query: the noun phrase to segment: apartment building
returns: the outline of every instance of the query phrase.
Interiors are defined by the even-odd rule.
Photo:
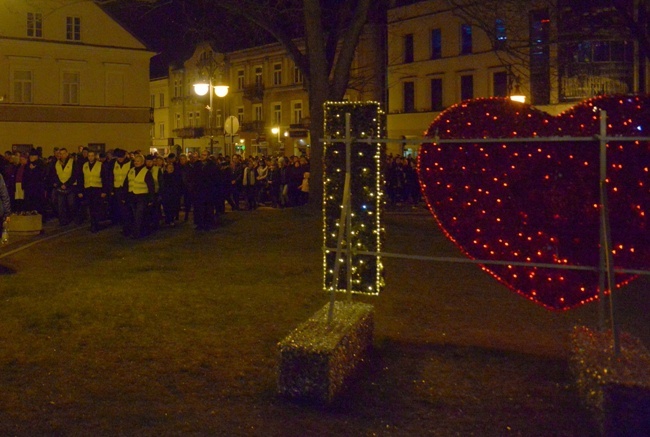
[[[72,151],[85,146],[100,150],[122,147],[133,149],[146,147],[150,143],[149,76],[149,61],[153,53],[101,9],[92,2],[32,0],[0,2],[0,150],[27,150],[33,147],[40,147],[45,155],[52,154],[54,147],[65,147]]]
[[[281,44],[276,43],[225,53],[218,52],[208,42],[197,45],[192,56],[181,64],[170,66],[168,77],[151,80],[151,98],[156,126],[171,122],[171,129],[164,130],[168,138],[160,137],[160,126],[152,135],[152,147],[159,149],[166,144],[169,151],[195,151],[206,149],[226,155],[237,153],[248,155],[309,155],[312,142],[309,131],[310,123],[308,94],[304,77]],[[368,31],[362,36],[352,68],[350,83],[345,99],[353,101],[364,100],[383,101],[385,76],[384,71],[385,59],[382,38],[383,28],[369,26]],[[207,94],[199,97],[193,89],[195,83],[209,81],[215,84],[228,85],[228,93],[223,97]],[[159,98],[165,87],[168,91],[168,114],[166,117]]]
[[[503,16],[487,9],[478,2],[468,2],[471,6],[461,11],[446,0],[395,0],[387,13],[388,53],[387,79],[388,96],[387,125],[389,138],[415,139],[421,137],[433,119],[444,109],[465,99],[520,94],[537,107],[555,115],[576,102],[600,94],[648,92],[648,67],[636,41],[617,24],[616,11],[608,0],[530,1],[528,9],[514,9],[502,8]],[[640,22],[647,18],[645,1],[629,0],[629,9]],[[388,146],[389,152],[408,155],[417,153],[418,145],[394,143]]]
[[[161,78],[155,78],[150,80],[150,106],[153,117],[153,121],[150,125],[151,151],[157,153],[166,155],[171,151],[173,144],[173,140],[170,142],[173,126],[170,116],[170,94],[169,81],[166,76]]]

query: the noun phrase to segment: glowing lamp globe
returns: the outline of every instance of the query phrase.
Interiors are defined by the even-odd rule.
[[[219,97],[224,97],[228,94],[229,88],[229,86],[225,85],[215,85],[214,88],[215,94]]]
[[[193,85],[194,89],[194,91],[197,95],[202,96],[206,95],[209,91],[209,84],[207,83],[197,83]]]

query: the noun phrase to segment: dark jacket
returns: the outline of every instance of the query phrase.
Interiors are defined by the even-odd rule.
[[[11,206],[9,194],[5,185],[4,178],[0,174],[0,223],[3,223],[6,218],[11,214]]]

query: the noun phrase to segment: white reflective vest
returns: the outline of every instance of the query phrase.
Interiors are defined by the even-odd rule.
[[[136,168],[134,167],[130,169],[128,174],[129,192],[136,194],[149,194],[149,189],[145,180],[146,175],[149,171],[144,165],[136,176]]]
[[[131,168],[130,161],[126,161],[121,165],[116,161],[113,168],[114,182],[114,188],[121,188],[126,180],[128,176],[129,172]]]
[[[64,167],[61,162],[62,161],[57,161],[55,165],[56,174],[60,182],[63,183],[67,182],[71,178],[73,171],[74,164],[73,159],[70,158],[69,157]]]
[[[91,170],[89,162],[84,163],[83,168],[84,184],[84,188],[102,188],[103,184],[102,183],[101,175],[102,167],[102,162],[96,161]]]

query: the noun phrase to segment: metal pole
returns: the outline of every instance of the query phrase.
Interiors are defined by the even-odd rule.
[[[601,109],[600,118],[600,182],[599,186],[600,190],[600,226],[601,244],[601,260],[604,260],[607,279],[607,288],[609,289],[610,305],[610,317],[613,340],[613,346],[615,355],[620,355],[619,331],[616,318],[614,290],[614,284],[613,261],[611,249],[611,236],[609,226],[609,216],[607,194],[607,134],[607,112]]]
[[[210,131],[210,154],[213,155],[213,136],[211,126],[212,122],[213,100],[213,93],[214,93],[212,81],[212,77],[210,77],[209,82],[209,113],[208,128]]]
[[[342,262],[340,257],[343,251],[343,238],[349,213],[348,209],[349,201],[349,196],[350,174],[346,172],[343,193],[343,197],[337,240],[336,255],[332,283],[330,287],[330,304],[328,314],[328,325],[332,323],[334,308],[336,291],[337,291],[340,273],[340,269]]]
[[[352,298],[352,223],[351,198],[351,174],[352,170],[351,165],[352,146],[351,129],[351,113],[346,113],[345,125],[346,153],[346,181],[350,180],[346,187],[347,200],[346,207],[347,212],[346,217],[346,247],[348,250],[346,255],[347,291],[347,298],[350,302]]]

